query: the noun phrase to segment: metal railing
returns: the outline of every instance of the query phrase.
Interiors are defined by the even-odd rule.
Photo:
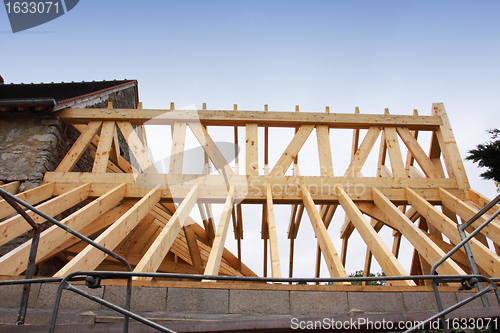
[[[485,296],[488,292],[493,291],[500,307],[500,291],[494,282],[500,282],[500,278],[489,278],[479,274],[461,275],[436,275],[436,268],[440,265],[479,232],[489,223],[500,214],[499,210],[467,237],[458,244],[432,267],[430,275],[391,276],[375,277],[321,278],[282,278],[231,276],[218,276],[190,274],[160,273],[147,273],[133,272],[130,265],[124,258],[109,250],[28,204],[0,188],[0,195],[20,214],[30,223],[35,231],[35,236],[39,237],[40,232],[39,227],[17,203],[25,207],[66,231],[125,264],[128,272],[116,271],[80,271],[71,273],[63,278],[52,278],[32,279],[36,258],[37,240],[32,242],[26,275],[25,279],[0,281],[0,286],[22,284],[24,285],[17,325],[24,323],[29,295],[29,286],[34,283],[59,283],[52,314],[49,332],[53,333],[55,329],[61,296],[64,289],[71,291],[124,315],[124,321],[123,332],[128,332],[129,317],[162,332],[175,333],[175,332],[144,317],[130,311],[131,289],[132,277],[162,278],[196,280],[233,281],[251,282],[320,283],[334,283],[364,281],[431,280],[438,305],[438,313],[405,332],[409,333],[423,328],[425,324],[441,317],[444,330],[448,332],[444,319],[445,315],[478,298]],[[71,285],[70,281],[85,281],[88,288],[100,288],[102,280],[116,278],[127,279],[127,289],[125,307],[123,308],[105,300],[90,294]],[[475,294],[444,310],[437,287],[439,283],[454,283],[459,282],[467,289],[487,283],[487,287],[480,290]],[[464,229],[475,221],[494,205],[490,203],[465,224],[458,226]],[[495,203],[500,201],[499,194]]]
[[[436,269],[461,248],[464,247],[469,263],[472,274],[477,275],[479,273],[469,242],[476,235],[497,217],[500,213],[500,208],[477,228],[466,237],[465,230],[497,204],[500,200],[500,195],[499,195],[485,206],[466,222],[462,224],[458,223],[457,228],[462,241],[458,244],[437,262],[432,267],[430,271],[430,275],[437,275]],[[490,305],[486,295],[487,291],[483,292],[485,289],[481,281],[471,280],[466,283],[462,283],[462,288],[469,290],[475,287],[477,287],[484,307],[489,307]],[[437,286],[437,282],[433,278],[432,284],[439,312],[443,312],[443,304]],[[448,333],[448,329],[445,318],[446,313],[444,313],[439,317],[443,326],[444,333]],[[407,331],[412,333],[413,330]]]
[[[126,259],[113,252],[74,230],[52,217],[46,214],[6,191],[0,188],[0,196],[30,224],[34,230],[34,236],[31,244],[30,253],[25,278],[29,281],[33,276],[36,259],[36,255],[38,247],[38,242],[41,230],[41,226],[34,222],[32,219],[19,205],[21,205],[47,220],[49,222],[64,230],[74,236],[82,240],[124,264],[130,273],[132,270],[131,266]],[[27,282],[24,286],[20,308],[18,315],[17,324],[20,325],[24,324],[29,297],[30,288],[31,284]],[[131,277],[127,280],[126,301],[126,308],[130,310],[132,283]],[[129,319],[125,314],[124,327],[123,332],[127,333]]]

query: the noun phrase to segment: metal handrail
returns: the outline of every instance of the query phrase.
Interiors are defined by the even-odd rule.
[[[38,226],[17,204],[19,204],[30,210],[55,225],[74,236],[80,239],[124,264],[129,272],[131,272],[132,268],[129,262],[124,258],[97,243],[91,239],[79,233],[52,217],[48,215],[6,191],[0,188],[0,196],[6,200],[34,229],[36,238],[32,243],[32,251],[30,251],[30,260],[28,261],[27,276],[30,271],[32,277],[36,256],[36,251],[40,229]],[[127,282],[126,301],[126,308],[130,310],[132,284],[132,280],[130,277]],[[24,307],[24,316],[25,314],[28,301],[29,289],[26,297],[24,292],[21,303],[19,316],[20,318]],[[128,325],[129,321],[128,316],[125,316],[124,327],[124,333],[128,333]],[[24,317],[21,323],[18,319],[18,324],[24,324]],[[34,245],[36,239],[36,247]]]
[[[500,195],[499,195],[479,211],[465,223],[458,226],[458,231],[462,239],[462,241],[458,244],[432,266],[430,272],[431,275],[437,275],[436,269],[461,248],[465,247],[471,268],[473,273],[477,273],[477,267],[472,255],[472,251],[468,242],[499,215],[500,215],[500,209],[498,210],[477,228],[466,237],[465,237],[465,229],[470,226],[499,202],[500,202]],[[443,306],[436,281],[432,279],[432,284],[438,308],[441,314],[443,311]],[[477,281],[471,281],[467,286],[469,289],[476,285],[480,294],[483,295],[487,292],[481,293],[483,289],[482,284]],[[448,333],[448,328],[445,322],[445,317],[446,313],[444,313],[439,317],[443,326],[444,333]],[[483,304],[485,306],[489,306],[486,296],[482,296]],[[412,332],[411,330],[406,332]]]
[[[56,324],[60,301],[63,289],[69,290],[131,318],[158,330],[162,332],[175,333],[175,332],[127,309],[122,308],[112,303],[83,291],[72,286],[68,281],[80,281],[84,280],[88,281],[90,277],[99,281],[107,279],[139,277],[196,280],[230,281],[251,282],[286,282],[290,283],[319,282],[334,283],[364,281],[390,281],[413,280],[436,280],[440,282],[458,282],[481,281],[488,282],[489,286],[483,290],[460,302],[440,312],[421,323],[417,326],[405,332],[412,332],[418,329],[422,329],[426,323],[449,313],[483,295],[493,290],[500,306],[500,291],[494,282],[500,282],[500,278],[491,279],[481,275],[423,275],[401,276],[369,277],[325,278],[282,278],[260,277],[238,276],[221,276],[189,274],[132,272],[108,271],[78,271],[70,274],[63,278],[53,278],[22,280],[14,280],[0,281],[0,286],[12,284],[33,283],[60,282],[56,295],[56,299],[52,314],[49,333],[53,333]],[[92,287],[100,287],[100,283]]]
[[[479,274],[463,275],[436,275],[436,268],[440,265],[478,233],[489,223],[500,214],[500,210],[496,212],[486,221],[436,263],[432,266],[430,275],[366,277],[328,278],[279,278],[232,276],[219,276],[188,274],[133,272],[127,260],[63,224],[59,221],[28,204],[0,188],[0,195],[29,222],[36,231],[37,226],[31,219],[19,206],[13,205],[12,200],[20,204],[71,234],[104,252],[119,261],[126,265],[128,272],[106,271],[85,271],[73,272],[63,278],[28,279],[0,281],[0,285],[25,284],[55,282],[59,282],[59,285],[53,310],[50,327],[50,332],[52,333],[55,328],[62,290],[67,289],[124,315],[125,318],[123,332],[128,332],[129,317],[161,331],[171,333],[175,332],[130,311],[131,287],[132,277],[166,278],[223,281],[221,280],[238,281],[269,282],[286,282],[290,283],[311,282],[329,282],[333,283],[363,281],[427,280],[431,280],[440,312],[425,321],[421,325],[437,318],[443,319],[445,315],[477,298],[481,297],[490,291],[494,291],[498,302],[500,306],[500,291],[494,282],[500,282],[500,279],[491,279]],[[85,280],[88,287],[93,288],[100,287],[101,279],[111,279],[113,278],[126,278],[128,282],[125,308],[119,307],[109,302],[94,296],[72,286],[68,281],[78,281]],[[436,282],[459,282],[471,286],[481,281],[489,283],[488,287],[472,296],[454,305],[447,309],[443,309]],[[464,225],[469,226],[472,219],[477,220],[481,215],[477,214]],[[480,210],[485,212],[493,207],[492,203]],[[409,333],[421,328],[416,326],[404,333]],[[27,265],[34,265],[35,259]],[[500,194],[495,200],[500,202]],[[443,324],[446,333],[448,328]]]

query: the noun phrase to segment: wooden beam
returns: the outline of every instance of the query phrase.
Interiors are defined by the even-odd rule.
[[[215,237],[216,233],[215,232],[215,226],[212,209],[212,205],[210,204],[205,204],[206,211],[207,215],[209,228],[208,227],[207,234],[208,236],[212,243]]]
[[[475,215],[479,210],[470,206],[444,189],[440,189],[439,191],[443,205],[449,209],[454,213],[458,215],[465,221],[467,221]],[[487,225],[482,229],[481,233],[485,235],[489,238],[496,244],[500,244],[500,223],[498,218]],[[488,217],[482,216],[477,219],[475,223],[476,227],[480,225],[486,221]]]
[[[211,242],[213,242],[213,238],[215,237],[215,232],[214,225],[209,223],[209,220],[206,213],[204,205],[201,203],[197,203],[198,206],[204,227],[209,241],[211,246]]]
[[[157,185],[144,197],[140,200],[128,211],[119,219],[105,231],[95,239],[95,242],[103,246],[112,250],[128,235],[155,205],[159,202],[160,196],[160,192],[159,187],[162,185]],[[93,270],[105,259],[107,255],[89,244],[88,246],[53,276],[58,277],[64,276],[72,272],[80,270]]]
[[[124,121],[117,121],[116,123],[121,132],[128,144],[130,150],[136,159],[143,173],[157,173],[156,169],[153,164],[149,157],[147,149],[143,145],[137,134],[132,126],[130,122]]]
[[[102,121],[90,121],[87,126],[86,130],[80,135],[63,159],[59,164],[55,171],[58,172],[70,172],[74,167],[82,155],[92,139],[96,134],[100,127],[101,127]]]
[[[448,117],[445,110],[443,103],[433,103],[433,109],[434,115],[439,116],[442,120],[443,125],[435,132],[441,149],[448,173],[457,180],[460,189],[468,190],[470,186],[465,170],[460,153],[459,152]]]
[[[389,127],[384,129],[385,137],[389,155],[390,159],[393,176],[399,178],[406,178],[405,168],[402,157],[398,138],[397,133],[395,128]]]
[[[188,225],[183,227],[191,258],[193,265],[194,266],[198,268],[202,268],[203,264],[201,256],[199,247],[197,242],[196,235],[191,226]]]
[[[415,159],[422,169],[427,177],[432,178],[441,178],[441,176],[434,166],[430,159],[425,153],[414,137],[407,128],[397,127],[396,129],[399,135],[407,147],[411,155]],[[409,165],[408,170],[409,172]]]
[[[355,188],[352,184],[363,184],[366,188],[375,187],[383,189],[383,192],[389,191],[393,192],[392,200],[399,196],[398,201],[406,201],[403,187],[417,188],[426,196],[432,197],[431,201],[439,201],[438,188],[443,188],[451,191],[464,199],[464,192],[457,190],[457,182],[453,179],[437,178],[413,178],[391,179],[371,177],[331,177],[301,176],[273,177],[261,175],[257,176],[233,175],[228,180],[229,184],[237,187],[238,198],[244,198],[246,202],[264,202],[265,198],[259,195],[265,193],[265,189],[268,184],[273,183],[274,202],[284,203],[289,199],[288,203],[297,203],[301,198],[297,189],[297,184],[307,185],[315,199],[321,200],[320,204],[333,202],[337,201],[337,195],[330,190],[336,185],[345,186],[357,202],[359,196],[359,201],[371,200],[371,194],[367,192],[355,196]],[[224,202],[227,191],[227,184],[224,176],[216,175],[207,175],[203,177],[199,175],[179,175],[149,174],[142,177],[132,174],[121,174],[61,173],[47,172],[44,178],[46,182],[92,183],[115,184],[128,183],[132,189],[135,185],[138,193],[142,192],[140,185],[157,183],[168,184],[170,189],[175,191],[175,195],[170,191],[164,192],[163,199],[182,198],[189,190],[190,186],[201,185],[199,197],[204,198],[203,202]],[[245,195],[245,189],[252,190]],[[281,190],[277,196],[278,189]],[[206,193],[210,189],[210,194]]]
[[[269,175],[269,165],[268,161],[269,151],[268,147],[269,145],[269,128],[267,127],[265,127],[264,132],[264,175]]]
[[[311,222],[327,265],[331,277],[348,277],[344,267],[342,264],[324,224],[312,198],[306,186],[302,186],[303,201]],[[349,285],[349,282],[344,282],[343,285]]]
[[[53,193],[55,182],[48,182],[50,183],[42,184],[39,186],[16,195],[15,196],[31,205],[34,205],[51,197]],[[16,212],[5,200],[0,200],[0,219],[1,219]]]
[[[114,164],[119,165],[121,156],[120,154],[121,152],[119,140],[116,127],[116,122],[115,125],[113,129],[113,138],[110,155],[109,158]],[[125,170],[122,171],[126,172]]]
[[[154,241],[144,256],[134,269],[134,272],[156,272],[161,263],[167,254],[175,239],[184,225],[193,207],[197,200],[198,187],[194,186],[180,205],[165,227]],[[136,278],[139,280],[150,280],[150,278]],[[201,262],[201,256],[200,258],[200,264]]]
[[[420,196],[412,189],[406,188],[408,202],[438,230],[449,239],[452,243],[457,244],[461,242],[460,237],[456,229],[457,227],[456,223],[449,218]],[[497,276],[500,272],[500,257],[494,253],[475,238],[472,238],[469,242],[477,264],[481,268],[491,276]]]
[[[0,185],[0,188],[9,193],[15,195],[17,194],[19,189],[20,183],[20,181],[15,181],[2,185]]]
[[[354,225],[381,267],[388,276],[404,276],[408,275],[405,270],[373,228],[364,217],[361,212],[350,198],[341,187],[337,186],[337,191],[339,194],[339,202]],[[413,281],[408,281],[395,281],[391,284],[398,285],[404,285],[411,286],[415,285]]]
[[[108,227],[112,224],[122,215],[135,204],[136,200],[127,200],[122,204],[106,212],[85,226],[79,231],[82,235],[87,236],[91,236],[103,230]],[[60,244],[56,247],[50,252],[39,258],[40,262],[41,262],[76,244],[76,243],[83,242],[75,236],[67,237],[64,242]]]
[[[95,200],[71,215],[62,220],[61,222],[76,231],[79,231],[100,216],[104,212],[113,208],[123,199],[125,192],[126,185],[119,185],[105,195]],[[8,275],[17,275],[23,272],[26,268],[31,244],[31,239],[0,258],[0,265],[2,268],[2,273]],[[41,233],[38,247],[36,264],[49,253],[50,253],[60,245],[73,236],[57,226],[53,226]]]
[[[434,130],[443,123],[439,116],[397,115],[395,119],[379,114],[316,113],[310,112],[280,112],[217,110],[199,110],[187,113],[169,112],[170,110],[147,109],[143,110],[131,109],[114,109],[118,113],[96,113],[94,109],[86,109],[68,108],[55,113],[55,116],[60,117],[64,123],[87,123],[93,120],[104,120],[127,121],[135,125],[147,123],[149,125],[171,125],[177,121],[200,122],[205,126],[244,126],[248,123],[257,123],[259,127],[269,126],[274,127],[297,127],[305,124],[318,125],[327,125],[331,128],[362,129],[367,129],[373,126],[385,127],[390,126],[404,126],[412,130]]]
[[[100,136],[99,145],[98,145],[94,161],[92,172],[97,173],[106,173],[112,145],[114,133],[115,133],[115,121],[105,121],[102,125]]]
[[[66,193],[45,202],[35,207],[51,217],[55,216],[83,201],[87,199],[90,188],[90,184],[84,184]],[[15,238],[33,229],[30,224],[20,215],[16,213],[16,215],[0,223],[0,246],[5,244]],[[34,222],[38,224],[42,224],[46,221],[44,218],[33,212],[28,210],[26,211],[27,215],[31,217]]]
[[[329,129],[327,125],[318,125],[316,128],[317,140],[319,157],[320,167],[320,175],[326,177],[333,177],[334,175],[331,150],[329,133]]]
[[[271,187],[269,184],[267,187],[266,200],[267,198],[267,213],[268,219],[267,219],[270,249],[271,263],[271,267],[272,277],[277,278],[281,278],[281,270],[279,256],[278,241],[276,229],[276,225],[274,212],[272,194]]]
[[[188,124],[200,144],[208,155],[210,159],[221,175],[224,175],[225,177],[235,175],[234,171],[232,169],[216,145],[211,138],[207,131],[205,127],[198,122],[189,122]]]
[[[218,275],[221,260],[230,219],[232,210],[234,206],[234,186],[231,186],[228,193],[226,201],[221,218],[217,231],[206,267],[204,273],[206,275]]]
[[[381,131],[381,127],[370,127],[369,131],[364,138],[359,148],[353,156],[350,164],[343,177],[357,177],[361,170],[371,150]]]
[[[387,216],[397,228],[408,240],[425,260],[427,262],[436,262],[446,255],[435,243],[431,241],[423,231],[419,228],[400,210],[376,188],[372,188],[375,203]],[[448,258],[438,269],[438,273],[443,275],[466,274],[455,262]]]
[[[171,174],[182,174],[183,164],[184,151],[185,141],[186,127],[186,123],[176,122],[173,127],[173,133],[169,172]]]
[[[302,125],[297,132],[294,137],[281,156],[276,164],[271,171],[269,175],[275,177],[281,176],[285,174],[305,142],[314,128],[314,125]]]
[[[258,165],[258,129],[257,124],[250,123],[246,125],[246,174],[254,176],[259,174]]]

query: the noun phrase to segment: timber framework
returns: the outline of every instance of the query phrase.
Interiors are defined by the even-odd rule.
[[[427,275],[432,265],[462,240],[457,229],[458,219],[467,220],[477,213],[489,200],[471,189],[444,105],[436,102],[432,107],[432,115],[393,115],[387,111],[383,114],[343,114],[324,112],[281,112],[259,111],[219,110],[195,110],[177,109],[159,110],[104,108],[65,108],[54,113],[65,125],[73,127],[81,134],[54,171],[45,173],[43,185],[18,193],[18,197],[51,216],[67,212],[61,222],[127,259],[135,272],[167,272],[213,275],[256,276],[254,272],[242,263],[241,249],[245,223],[244,205],[260,205],[262,209],[262,237],[264,241],[263,274],[282,278],[282,265],[289,265],[289,277],[293,276],[295,242],[304,210],[309,217],[316,237],[308,241],[316,250],[316,271],[310,274],[319,277],[322,257],[331,277],[348,277],[345,268],[350,235],[356,230],[367,245],[364,273],[368,275],[373,255],[387,276]],[[107,270],[123,270],[117,261],[55,226],[45,230],[40,236],[36,264],[57,256],[63,263],[53,276],[62,277],[76,271]],[[493,221],[469,242],[480,273],[488,277],[500,277],[500,221]],[[172,134],[172,146],[165,148],[171,157],[165,174],[160,171],[149,156],[145,130],[147,125],[168,126]],[[8,243],[31,229],[22,216],[16,214],[7,202],[0,201],[0,246]],[[350,164],[345,171],[334,173],[330,134],[340,129],[352,131]],[[26,270],[31,239],[0,257],[1,275],[20,275]],[[245,155],[229,162],[208,133],[218,127],[234,128],[234,135],[230,140],[235,150],[240,145],[245,145]],[[307,138],[316,135],[320,175],[301,174],[298,168],[299,154]],[[200,174],[184,174],[186,131],[191,131],[203,149],[205,158],[199,165]],[[295,134],[274,165],[269,165],[269,131],[276,127],[295,129]],[[291,257],[284,259],[279,256],[276,222],[275,205],[289,205],[287,234]],[[439,267],[437,272],[442,275],[460,275],[472,273],[465,252],[459,251]],[[378,156],[376,176],[366,177],[360,172],[373,150]],[[92,172],[74,172],[75,165],[86,151],[93,157]],[[413,258],[397,258],[403,237],[414,247]],[[224,247],[231,224],[237,244],[237,253],[233,254]],[[335,248],[328,230],[340,226],[341,248]],[[392,229],[394,244],[386,244],[378,233],[383,227]],[[421,280],[389,281],[392,285],[409,287],[426,284]],[[216,203],[225,205],[220,221],[214,221],[211,205]],[[343,225],[329,225],[335,214],[342,210],[346,213]],[[422,147],[418,140],[418,134],[430,132],[430,147]],[[124,148],[118,140],[125,138],[132,162],[124,158]],[[27,214],[37,223],[45,223],[43,218],[28,210]],[[193,209],[199,209],[201,221],[194,221],[189,215]],[[402,264],[402,260],[411,260],[411,270],[407,271]],[[259,128],[264,128],[264,143],[259,144]],[[352,184],[361,184],[365,190],[360,194]],[[245,138],[238,137],[241,128],[245,128]],[[212,166],[219,174],[209,173]],[[269,256],[271,270],[267,272]]]

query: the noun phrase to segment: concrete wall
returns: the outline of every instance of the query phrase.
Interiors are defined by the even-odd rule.
[[[269,318],[274,316],[288,318],[299,316],[334,316],[378,314],[397,314],[417,312],[438,312],[433,292],[386,292],[283,290],[257,290],[235,289],[134,287],[132,295],[132,311],[154,318],[215,318],[235,317],[244,318],[252,317]],[[63,291],[60,308],[62,313],[71,314],[74,322],[83,321],[82,316],[93,322],[107,322],[115,320],[121,315],[70,291]],[[36,314],[46,314],[53,306],[58,284],[33,285],[29,303],[28,322],[46,324],[50,319]],[[15,319],[13,309],[18,309],[22,288],[18,286],[0,286],[0,299],[4,300],[0,309],[0,322],[7,323]],[[125,286],[104,286],[98,289],[89,289],[84,286],[77,286],[91,294],[123,307],[125,299]],[[442,297],[444,306],[448,307],[473,294],[464,292],[443,292]],[[482,308],[482,304],[478,299],[463,307],[465,309]],[[492,306],[498,305],[493,294],[488,294]],[[67,316],[65,321],[72,320]],[[30,319],[30,311],[33,315]]]

